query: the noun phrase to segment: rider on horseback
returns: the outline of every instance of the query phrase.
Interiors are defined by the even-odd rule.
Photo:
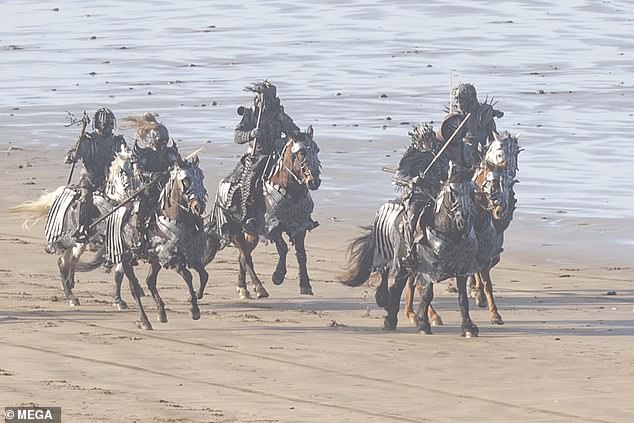
[[[169,176],[167,172],[171,169],[174,164],[182,163],[182,159],[176,145],[172,140],[172,146],[168,146],[170,139],[168,130],[163,124],[158,122],[153,114],[147,112],[140,116],[129,117],[125,119],[129,124],[137,129],[135,141],[133,148],[137,168],[140,173],[141,179],[144,184],[153,183],[139,195],[139,202],[136,220],[136,225],[139,235],[139,243],[134,250],[137,255],[143,256],[147,253],[148,241],[148,235],[147,231],[148,225],[159,199],[165,179]]]
[[[101,108],[95,114],[93,120],[94,131],[84,135],[78,143],[78,147],[68,151],[65,161],[67,163],[74,163],[81,159],[84,166],[78,185],[80,190],[79,205],[78,227],[73,236],[78,242],[84,242],[88,240],[90,223],[94,209],[93,198],[93,192],[103,189],[108,170],[116,152],[126,145],[123,136],[112,134],[116,124],[115,115],[107,108]]]
[[[284,144],[282,140],[282,134],[287,135],[301,131],[285,112],[276,93],[276,86],[265,80],[244,89],[255,93],[253,108],[240,107],[237,113],[243,116],[235,130],[234,141],[239,144],[250,143],[248,151],[239,161],[231,176],[234,189],[240,188],[240,204],[239,217],[242,223],[249,232],[256,232],[259,225],[257,220],[264,210],[261,180],[271,156],[278,155],[281,148]]]
[[[427,216],[446,177],[448,168],[446,160],[438,160],[425,174],[425,171],[432,161],[437,151],[438,143],[433,127],[429,124],[425,123],[413,129],[409,134],[412,142],[399,162],[397,171],[394,176],[396,183],[404,187],[401,198],[406,208],[406,226],[403,230],[408,247],[407,257],[412,259],[416,244],[424,237],[424,233],[417,233],[418,222]]]
[[[481,104],[477,97],[477,93],[475,88],[472,84],[466,83],[461,83],[453,91],[453,100],[448,113],[444,119],[441,126],[441,137],[443,141],[447,141],[469,112],[471,114],[465,126],[458,135],[458,139],[463,141],[464,148],[471,149],[481,155],[487,143],[493,140],[493,133],[497,133],[496,123],[493,118],[500,118],[504,116],[504,112],[494,109],[494,103],[486,101]],[[476,163],[467,157],[465,160],[454,160],[454,164],[471,169]]]

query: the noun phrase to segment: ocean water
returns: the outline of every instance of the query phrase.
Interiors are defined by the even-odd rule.
[[[632,216],[634,189],[630,170],[634,167],[634,143],[630,132],[634,122],[634,8],[629,1],[402,1],[333,1],[308,2],[260,1],[148,1],[144,2],[55,0],[2,2],[0,26],[0,142],[39,148],[65,148],[75,141],[78,129],[64,128],[66,110],[78,115],[107,105],[120,117],[146,111],[157,112],[184,152],[206,145],[200,159],[210,174],[222,175],[230,171],[244,147],[232,144],[233,129],[239,120],[235,108],[252,101],[244,86],[266,78],[275,83],[286,110],[300,127],[314,126],[324,168],[322,188],[315,195],[318,208],[368,207],[370,217],[378,204],[395,194],[389,175],[380,168],[394,165],[409,141],[408,131],[421,120],[439,122],[448,103],[450,83],[473,82],[481,100],[494,96],[505,116],[498,120],[498,128],[521,134],[519,213],[543,215],[565,212],[570,216],[627,218]],[[213,194],[217,179],[208,178],[208,190]]]

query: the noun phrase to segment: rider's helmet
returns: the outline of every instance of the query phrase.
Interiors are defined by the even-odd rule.
[[[474,110],[479,103],[477,97],[477,93],[475,87],[471,84],[467,83],[463,83],[454,88],[454,99],[459,111],[464,113],[468,113]]]
[[[279,100],[277,97],[277,91],[276,86],[271,83],[267,80],[265,80],[260,83],[256,83],[249,87],[246,87],[245,90],[251,91],[256,93],[254,100],[254,106],[259,109],[262,105],[262,109],[265,110],[275,109],[279,104]]]
[[[96,131],[100,134],[105,135],[109,135],[113,132],[116,122],[115,116],[111,110],[107,108],[100,108],[95,114],[93,120],[93,126]]]

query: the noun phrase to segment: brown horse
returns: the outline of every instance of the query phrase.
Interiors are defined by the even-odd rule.
[[[313,129],[310,125],[306,131],[289,135],[277,161],[265,175],[262,181],[265,209],[260,216],[257,233],[250,232],[240,224],[238,220],[230,210],[232,205],[236,200],[226,193],[232,192],[227,181],[221,181],[212,216],[212,226],[221,240],[225,239],[225,244],[232,243],[239,251],[239,269],[237,289],[240,299],[252,298],[246,284],[246,275],[248,274],[254,286],[256,298],[265,298],[269,296],[253,267],[252,252],[256,247],[261,236],[275,243],[279,257],[272,280],[277,286],[283,282],[286,274],[286,258],[288,247],[282,237],[285,232],[295,247],[299,268],[300,294],[313,295],[307,268],[307,259],[304,242],[307,230],[315,228],[318,224],[311,219],[314,204],[308,191],[318,189],[321,182],[320,176],[321,166],[318,156],[319,149],[313,138]]]

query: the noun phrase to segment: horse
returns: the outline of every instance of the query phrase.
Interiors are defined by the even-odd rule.
[[[376,214],[373,225],[365,234],[352,241],[348,249],[348,266],[346,272],[339,280],[345,285],[353,287],[363,285],[373,273],[379,272],[384,276],[376,294],[377,304],[382,304],[388,313],[384,321],[384,329],[396,330],[401,295],[409,276],[413,275],[422,288],[423,294],[416,324],[422,333],[432,333],[428,316],[429,306],[433,296],[433,283],[456,276],[459,293],[459,301],[462,317],[462,336],[478,336],[478,329],[469,316],[469,306],[465,279],[477,269],[476,257],[477,245],[474,224],[474,199],[475,187],[473,182],[467,178],[450,162],[448,179],[444,183],[435,201],[434,214],[421,221],[425,236],[417,242],[413,266],[404,264],[407,247],[403,231],[406,206],[400,201],[391,201],[382,205]],[[387,269],[394,277],[395,283],[387,288]]]
[[[478,261],[480,270],[468,278],[473,286],[471,294],[479,307],[484,308],[488,306],[491,323],[500,325],[504,323],[498,311],[493,294],[490,272],[491,268],[499,262],[504,240],[504,232],[510,224],[515,209],[516,201],[513,187],[516,182],[517,160],[520,149],[517,141],[518,137],[504,131],[499,134],[494,134],[494,140],[488,144],[483,154],[483,158],[474,174],[473,179],[478,189],[475,198],[475,225],[478,242]],[[416,318],[412,306],[414,293],[413,284],[408,280],[405,309],[408,316],[413,322]],[[435,319],[439,317],[430,305],[429,309]]]
[[[517,182],[516,173],[518,169],[517,160],[521,148],[518,143],[518,136],[514,136],[503,130],[499,135],[495,133],[495,140],[488,146],[480,167],[474,176],[474,180],[479,189],[478,213],[476,219],[476,225],[480,246],[480,253],[481,270],[473,275],[476,305],[483,308],[488,306],[491,323],[500,325],[504,323],[499,313],[494,299],[490,271],[500,260],[500,256],[503,251],[504,233],[511,223],[516,205],[514,186]]]
[[[299,267],[300,294],[314,295],[307,270],[307,259],[305,247],[306,232],[315,228],[318,224],[311,219],[314,204],[309,192],[319,189],[320,183],[321,164],[318,156],[319,148],[313,138],[314,132],[312,126],[308,126],[307,131],[289,134],[276,162],[265,174],[262,181],[265,208],[257,233],[247,230],[231,212],[232,204],[239,200],[233,196],[230,181],[221,180],[215,201],[211,226],[225,246],[230,243],[238,249],[240,265],[237,288],[240,299],[252,298],[246,284],[247,272],[254,286],[256,298],[265,298],[270,296],[253,268],[252,252],[258,244],[260,235],[266,239],[275,243],[279,258],[271,281],[276,285],[283,283],[287,271],[286,262],[288,247],[282,237],[285,232],[294,246]]]
[[[45,194],[36,200],[23,203],[10,208],[9,211],[26,217],[25,223],[28,227],[30,219],[38,220],[46,216],[45,234],[46,242],[45,251],[51,254],[58,254],[57,264],[60,272],[61,286],[66,298],[71,306],[80,306],[80,301],[72,292],[75,285],[74,275],[76,271],[86,271],[93,270],[97,266],[84,266],[78,270],[80,257],[88,247],[97,249],[103,244],[107,228],[107,223],[102,221],[95,225],[90,237],[86,242],[77,242],[72,235],[78,226],[78,199],[80,194],[77,186],[60,186],[52,193]],[[101,215],[111,212],[117,204],[129,198],[141,185],[140,179],[135,174],[131,161],[131,152],[125,148],[115,154],[110,166],[103,192],[94,192],[93,197],[93,202],[96,209]],[[121,310],[128,308],[126,303],[121,298],[120,291],[122,279],[116,281],[113,303]],[[130,286],[133,296],[137,293],[142,294],[142,288],[131,281]]]
[[[206,206],[207,193],[203,184],[204,175],[199,167],[198,157],[194,156],[191,160],[185,160],[173,166],[161,191],[158,208],[148,227],[148,242],[147,261],[150,265],[150,270],[146,278],[146,284],[156,304],[159,322],[167,323],[167,316],[164,303],[157,289],[157,277],[162,267],[174,269],[186,282],[191,306],[190,315],[194,320],[198,320],[201,314],[196,300],[202,297],[202,293],[208,280],[208,274],[204,267],[203,256],[208,240],[204,231],[202,215]],[[110,216],[107,221],[109,230],[106,242],[106,254],[109,261],[118,265],[114,278],[119,281],[124,275],[137,286],[139,281],[133,271],[137,261],[132,253],[132,247],[138,238],[136,226],[128,215],[132,210],[123,210]],[[198,272],[200,279],[200,289],[197,294],[194,290],[189,266]],[[152,326],[140,305],[140,328],[150,330]]]

